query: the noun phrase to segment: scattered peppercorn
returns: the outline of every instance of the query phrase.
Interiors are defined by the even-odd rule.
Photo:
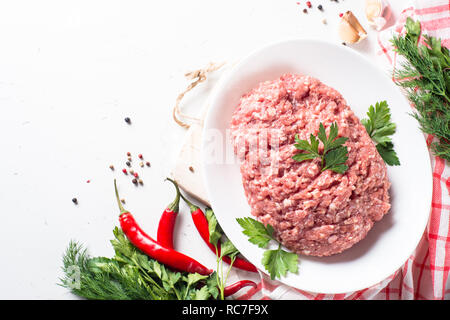
[[[135,178],[138,178],[139,176],[137,172],[133,172],[135,173],[133,174]]]
[[[143,185],[143,181],[144,180],[140,179],[138,180],[139,184]]]
[[[342,45],[346,46],[346,43],[344,42],[342,42]]]
[[[129,168],[131,165],[132,164],[128,161],[127,160],[126,164]]]
[[[126,123],[131,124],[131,119],[128,117],[127,117],[124,119]]]
[[[144,167],[144,163],[142,162],[139,163],[140,167]]]
[[[194,168],[191,166],[189,166],[189,171],[194,172]]]
[[[141,159],[143,159],[143,155],[141,154],[140,154],[137,156]]]
[[[307,1],[306,4],[308,7],[309,8],[313,7],[312,6],[311,2],[309,1]]]
[[[134,175],[134,171],[135,170],[131,169],[129,170],[130,174]]]
[[[327,20],[325,19],[323,19],[322,22],[323,24],[327,24]]]
[[[306,8],[304,10],[303,8],[303,13],[307,14],[306,13],[308,12]]]
[[[127,156],[130,157],[131,155],[131,153],[129,152],[127,152]]]
[[[128,157],[128,161],[132,162],[130,161],[132,161],[132,157]]]
[[[137,184],[137,179],[133,178],[135,179],[132,179],[132,183],[135,184]]]
[[[122,171],[124,174],[128,174],[126,169],[124,169],[126,168],[122,169]]]
[[[78,203],[78,202],[77,198],[73,198],[72,201],[73,203],[77,205]]]
[[[125,199],[122,198],[120,201],[124,204],[125,204]]]
[[[108,167],[112,170],[114,170],[115,169],[113,165],[111,165]]]
[[[86,183],[90,183],[90,180],[87,180]]]
[[[147,161],[146,164],[149,168],[151,166],[150,162]]]
[[[323,6],[322,5],[318,5],[318,9],[321,11],[323,11]]]
[[[343,17],[343,13],[339,13],[339,17]]]

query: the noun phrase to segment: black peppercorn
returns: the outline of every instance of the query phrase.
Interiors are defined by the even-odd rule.
[[[74,204],[78,204],[78,202],[77,198],[73,198],[72,201]]]
[[[318,9],[322,11],[323,11],[323,9],[322,5],[318,5]]]
[[[131,123],[131,119],[128,117],[127,117],[124,119],[126,123],[130,124]]]

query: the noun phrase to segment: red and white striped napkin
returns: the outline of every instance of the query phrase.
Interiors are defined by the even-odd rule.
[[[331,300],[348,299],[360,300],[373,299],[385,300],[398,299],[450,299],[450,278],[448,277],[450,268],[450,169],[446,162],[430,153],[432,161],[433,177],[433,196],[431,213],[427,227],[421,240],[415,251],[400,269],[379,284],[359,291],[339,294],[325,294],[302,291],[271,280],[261,273],[258,286],[249,290],[243,295],[236,294],[235,299],[305,299],[320,300],[327,299]],[[395,25],[378,33],[379,56],[391,69],[395,66],[397,58],[389,41],[394,33],[404,33],[404,25],[407,17],[411,17],[421,22],[422,32],[442,39],[442,45],[450,47],[450,0],[415,0],[405,9],[400,14]],[[428,145],[433,140],[433,136],[426,136]]]

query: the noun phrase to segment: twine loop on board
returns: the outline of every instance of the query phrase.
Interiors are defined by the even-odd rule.
[[[226,62],[218,63],[214,63],[210,62],[205,68],[200,69],[185,73],[185,77],[189,80],[193,80],[183,92],[178,95],[172,114],[175,122],[182,127],[188,129],[191,125],[184,121],[183,120],[187,119],[193,121],[201,121],[201,119],[187,115],[181,112],[180,105],[182,100],[186,93],[187,93],[197,86],[200,83],[204,82],[207,78],[207,74],[211,72],[215,71],[221,68]]]

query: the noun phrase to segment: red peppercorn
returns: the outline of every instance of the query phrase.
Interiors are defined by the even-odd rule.
[[[131,153],[129,152],[127,152],[127,156],[131,156]]]
[[[122,172],[125,174],[127,174],[127,170],[125,169],[126,168],[122,169]]]
[[[339,17],[343,17],[343,13],[339,13]]]
[[[136,172],[133,174],[135,178],[138,178],[139,176],[137,172]]]
[[[140,154],[137,156],[141,159],[143,159],[143,155],[141,154]]]
[[[306,4],[308,7],[309,8],[313,7],[312,6],[311,2],[309,1],[307,1]]]

